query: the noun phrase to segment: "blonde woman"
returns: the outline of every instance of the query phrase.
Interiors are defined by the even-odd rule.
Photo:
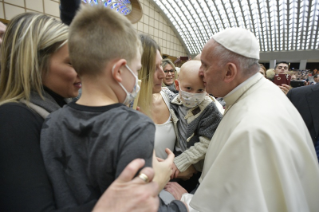
[[[179,93],[178,92],[175,87],[175,79],[177,78],[177,74],[176,69],[174,64],[170,59],[166,58],[167,59],[163,59],[162,64],[163,69],[165,74],[165,76],[163,80],[163,86],[168,88],[171,91],[175,93]]]
[[[55,202],[51,185],[47,176],[40,149],[40,132],[44,119],[49,113],[54,111],[66,104],[65,98],[77,96],[81,83],[70,63],[69,58],[67,41],[68,33],[68,27],[55,19],[41,14],[25,13],[12,18],[7,28],[1,50],[0,101],[0,195],[0,211],[55,211]],[[136,159],[131,163],[113,183],[103,195],[93,211],[119,211],[119,207],[124,211],[157,211],[159,203],[157,195],[158,185],[152,182],[154,171],[150,168],[144,168],[141,172],[145,175],[132,179],[138,170],[144,165],[145,161]],[[76,207],[68,208],[68,211],[92,211],[97,199],[81,204]]]
[[[150,37],[146,35],[140,35],[141,40],[143,48],[142,61],[141,60],[142,67],[139,73],[138,78],[142,81],[138,104],[142,112],[147,115],[152,119],[155,124],[156,128],[154,146],[156,156],[165,159],[167,155],[164,148],[168,148],[173,152],[176,139],[176,136],[169,109],[170,107],[169,99],[163,91],[162,93],[162,83],[165,76],[162,66],[162,59],[160,49],[156,42]]]

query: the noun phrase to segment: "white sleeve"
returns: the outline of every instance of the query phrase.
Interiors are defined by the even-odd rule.
[[[193,194],[186,193],[182,195],[181,200],[183,202],[187,205],[188,209],[189,212],[200,212],[196,210],[191,207],[190,205],[191,199],[192,201]]]

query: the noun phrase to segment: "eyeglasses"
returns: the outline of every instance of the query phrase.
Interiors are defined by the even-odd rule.
[[[170,72],[170,73],[174,73],[176,71],[174,70],[164,70],[164,73],[167,74]]]
[[[282,69],[287,70],[288,68],[288,66],[278,66],[278,69]]]

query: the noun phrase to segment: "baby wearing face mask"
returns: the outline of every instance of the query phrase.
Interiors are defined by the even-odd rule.
[[[171,102],[171,113],[177,136],[177,139],[175,147],[175,155],[173,171],[171,178],[181,178],[184,180],[188,179],[193,176],[193,178],[185,182],[179,181],[182,186],[186,186],[188,191],[192,190],[198,182],[198,179],[202,170],[204,158],[210,141],[213,136],[216,129],[221,120],[222,115],[216,106],[213,99],[207,95],[204,84],[199,74],[199,70],[201,65],[200,61],[193,60],[184,63],[180,70],[179,78],[175,82],[175,86],[179,93],[180,94],[174,94],[166,90],[164,91],[170,96]],[[198,173],[194,177],[194,173]]]

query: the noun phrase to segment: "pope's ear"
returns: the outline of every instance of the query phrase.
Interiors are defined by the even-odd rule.
[[[229,82],[233,81],[236,77],[238,73],[238,69],[236,65],[233,63],[227,63],[226,66],[226,70],[225,74],[224,79],[225,82]]]
[[[114,63],[113,64],[112,71],[112,75],[114,79],[118,82],[122,82],[122,70],[121,70],[127,63],[125,59],[121,59],[119,60],[118,60]]]
[[[176,78],[175,83],[175,87],[178,92],[179,90],[179,82]]]

